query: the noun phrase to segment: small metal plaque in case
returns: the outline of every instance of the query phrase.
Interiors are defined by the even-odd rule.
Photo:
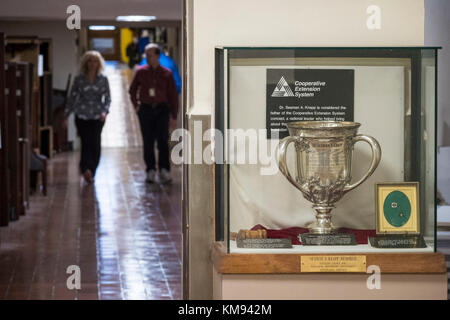
[[[341,233],[339,234],[314,234],[308,233],[306,234],[300,234],[298,237],[302,244],[306,246],[316,246],[325,245],[329,246],[340,245],[357,245],[354,234]]]
[[[264,249],[277,248],[292,248],[292,240],[288,238],[267,238],[265,239],[238,239],[236,240],[238,249],[239,248],[260,248]]]
[[[379,248],[426,248],[427,246],[422,236],[420,235],[391,235],[379,236],[375,237],[369,237],[369,242],[372,247]]]

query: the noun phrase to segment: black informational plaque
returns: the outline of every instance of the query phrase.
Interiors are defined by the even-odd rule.
[[[354,70],[340,69],[267,69],[266,96],[266,119],[267,139],[276,138],[273,134],[277,130],[280,140],[289,134],[285,125],[287,122],[300,121],[324,121],[328,120],[337,121],[353,121],[354,117]]]

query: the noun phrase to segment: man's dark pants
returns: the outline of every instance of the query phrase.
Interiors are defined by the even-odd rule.
[[[81,148],[80,169],[82,174],[87,170],[91,171],[94,176],[95,174],[100,160],[101,150],[101,133],[103,128],[104,122],[97,120],[84,120],[76,117],[75,122],[78,134],[81,140]]]
[[[164,168],[170,171],[169,152],[169,145],[168,141],[169,135],[169,123],[170,111],[167,104],[159,104],[155,106],[145,104],[141,104],[138,114],[144,146],[144,158],[146,165],[146,170],[156,170],[154,146],[155,141],[157,142],[158,152],[158,167],[160,170]]]

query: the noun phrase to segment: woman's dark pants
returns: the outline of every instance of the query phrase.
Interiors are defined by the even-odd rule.
[[[81,148],[80,169],[82,174],[87,170],[91,171],[94,176],[98,165],[100,160],[101,150],[101,134],[104,122],[97,120],[84,120],[76,117],[75,122],[78,134],[81,140]]]

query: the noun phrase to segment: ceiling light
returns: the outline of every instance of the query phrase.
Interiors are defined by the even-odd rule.
[[[128,15],[126,16],[117,16],[116,19],[117,21],[136,22],[149,22],[156,19],[156,17],[154,16],[150,16],[132,15]]]
[[[93,26],[89,26],[89,30],[101,31],[106,30],[114,30],[117,28],[114,26],[107,26],[95,25]]]

